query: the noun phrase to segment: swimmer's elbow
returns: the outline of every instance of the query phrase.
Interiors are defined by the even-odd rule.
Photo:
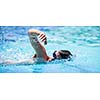
[[[29,29],[28,32],[30,34],[34,33],[36,31],[33,29]]]
[[[40,33],[40,31],[35,29],[29,29],[28,32],[29,35],[35,34],[39,35]]]

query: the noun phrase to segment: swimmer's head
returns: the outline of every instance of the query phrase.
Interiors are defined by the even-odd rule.
[[[70,51],[66,50],[61,50],[59,51],[54,51],[53,55],[54,59],[66,59],[70,60],[72,55]]]

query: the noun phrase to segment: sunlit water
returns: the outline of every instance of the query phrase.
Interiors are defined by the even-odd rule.
[[[49,56],[52,56],[52,53],[56,50],[66,49],[71,51],[74,56],[72,61],[62,60],[57,60],[43,64],[24,65],[4,65],[0,64],[0,72],[3,73],[7,72],[8,73],[18,73],[22,72],[27,73],[50,73],[74,73],[89,73],[100,72],[100,27],[98,26],[90,26],[92,27],[86,26],[88,27],[78,26],[74,27],[74,26],[65,27],[61,26],[57,27],[56,26],[48,27],[43,27],[23,26],[8,26],[10,27],[5,26],[1,26],[0,29],[0,62],[8,60],[15,60],[13,61],[21,60],[32,57],[33,54],[35,53],[29,41],[28,34],[27,35],[28,29],[33,28],[38,29],[45,32],[47,36],[48,42],[48,43],[45,47]]]

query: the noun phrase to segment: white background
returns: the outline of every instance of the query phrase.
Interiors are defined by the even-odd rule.
[[[100,100],[100,95],[99,97],[100,91],[100,74],[93,73],[93,74],[88,73],[88,74],[77,73],[77,74],[70,73],[70,74],[67,73],[63,74],[61,73],[57,74],[53,73],[47,74],[19,74],[13,74],[15,73],[9,74],[6,73],[2,74],[1,72],[0,77],[0,100]],[[99,0],[0,0],[0,25],[3,26],[7,25],[9,26],[13,26],[17,25],[18,26],[25,26],[29,25],[34,26],[51,26],[89,26],[100,26],[100,5]]]
[[[0,74],[0,100],[100,100],[100,74],[56,74],[50,73],[52,74]]]
[[[68,25],[66,26],[71,25],[100,25],[100,5],[99,0],[0,0],[0,24],[3,25],[38,25]]]

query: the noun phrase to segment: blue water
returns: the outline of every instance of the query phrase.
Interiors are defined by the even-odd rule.
[[[98,26],[55,26],[41,26],[0,26],[0,61],[12,60],[16,61],[17,60],[21,60],[32,57],[33,54],[35,53],[33,48],[32,48],[27,34],[28,30],[28,29],[33,28],[38,29],[45,32],[47,36],[48,42],[48,43],[45,47],[49,56],[52,56],[53,51],[62,49],[66,49],[71,51],[74,56],[72,61],[61,60],[57,60],[43,64],[24,65],[0,65],[0,72],[3,73],[99,73],[100,71],[100,27]]]

